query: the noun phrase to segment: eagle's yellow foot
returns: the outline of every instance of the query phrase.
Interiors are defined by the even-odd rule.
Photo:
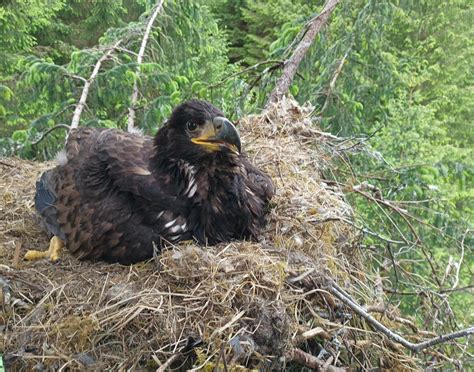
[[[61,251],[64,245],[63,241],[59,238],[54,235],[50,241],[49,250],[45,251],[30,250],[25,254],[24,259],[32,261],[32,260],[36,260],[44,258],[49,258],[53,263],[59,259]]]

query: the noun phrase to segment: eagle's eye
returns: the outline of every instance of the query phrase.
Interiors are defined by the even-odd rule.
[[[193,131],[197,129],[197,124],[193,122],[187,122],[187,128],[189,131]]]

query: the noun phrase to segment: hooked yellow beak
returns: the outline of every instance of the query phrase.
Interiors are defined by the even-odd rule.
[[[227,119],[223,117],[216,117],[211,121],[207,121],[204,126],[199,136],[191,139],[192,142],[203,147],[207,150],[212,152],[221,151],[227,149],[238,154],[241,152],[241,144],[239,135],[234,125]]]

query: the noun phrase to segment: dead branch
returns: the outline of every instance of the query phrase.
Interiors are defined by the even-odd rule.
[[[469,286],[455,288],[447,289],[443,289],[438,292],[442,294],[444,293],[448,293],[462,291],[472,289],[474,289],[474,285],[467,285]]]
[[[4,166],[11,167],[13,168],[15,166],[13,165],[0,160],[0,164]]]
[[[101,66],[104,61],[109,58],[122,41],[118,40],[112,47],[106,49],[106,51],[96,63],[94,67],[93,71],[89,78],[85,81],[81,96],[79,101],[75,109],[71,123],[70,130],[78,127],[80,119],[80,117],[85,106],[86,101],[88,96],[91,84],[93,83],[97,76]]]
[[[462,264],[464,257],[465,248],[464,247],[464,243],[467,233],[468,235],[469,229],[467,229],[463,235],[461,243],[461,256],[459,261],[456,265],[456,269],[455,280],[451,289],[451,290],[455,290],[459,283],[459,276]]]
[[[263,70],[262,75],[269,71],[272,67],[278,67],[283,66],[284,62],[281,60],[268,60],[260,62],[259,62],[242,70],[224,77],[222,80],[217,83],[209,85],[207,87],[211,89],[220,86],[227,81],[233,78],[254,70],[263,65],[267,65],[270,64],[273,66],[268,67]]]
[[[342,217],[338,217],[337,220],[341,221],[347,224],[352,226],[362,232],[362,233],[370,235],[388,243],[397,244],[405,244],[405,242],[403,241],[392,240],[392,239],[385,237],[372,231],[365,227],[361,226],[359,226],[355,223],[349,220]]]
[[[276,102],[282,98],[282,96],[286,94],[289,88],[292,83],[298,67],[301,61],[306,54],[313,42],[317,34],[326,23],[333,10],[340,1],[341,0],[327,0],[322,11],[319,15],[312,19],[307,28],[306,32],[290,57],[286,62],[281,76],[278,80],[275,87],[269,97],[266,107],[270,104]]]
[[[421,223],[426,224],[425,222],[414,216],[407,211],[391,203],[391,201],[385,199],[380,195],[377,194],[373,196],[356,187],[352,187],[352,191],[363,196],[367,199],[376,203],[376,204],[384,213],[394,227],[395,227],[406,244],[419,246],[428,263],[432,272],[434,278],[439,287],[442,288],[442,284],[438,277],[438,274],[430,255],[426,250],[421,239],[410,221],[411,220]],[[395,212],[403,219],[415,238],[414,242],[409,241],[403,234],[396,224],[384,210],[382,206],[387,208]]]
[[[384,334],[391,340],[416,353],[420,352],[427,348],[459,338],[468,336],[474,334],[474,327],[473,327],[443,335],[418,343],[411,343],[401,336],[386,327],[374,318],[362,307],[355,302],[342,288],[337,285],[334,281],[330,280],[329,292],[350,308],[369,323],[377,330]]]
[[[35,146],[39,144],[47,135],[56,130],[61,128],[66,129],[69,131],[71,128],[71,127],[65,124],[58,124],[54,126],[53,126],[43,133],[39,139],[31,144],[33,146]]]
[[[341,72],[350,50],[348,50],[340,61],[336,68],[333,76],[331,80],[328,88],[326,94],[326,98],[324,103],[323,106],[320,111],[319,116],[322,116],[323,114],[326,110],[329,104],[330,99],[335,88],[335,84]]]
[[[174,362],[182,356],[181,352],[177,352],[179,353],[174,354],[159,367],[156,371],[159,372],[163,372],[167,370]]]
[[[81,76],[73,74],[66,74],[66,76],[71,78],[74,79],[82,81],[84,83],[88,82],[87,81],[86,79]]]
[[[154,10],[147,24],[146,28],[137,57],[137,75],[134,81],[133,91],[130,105],[129,110],[127,130],[129,132],[133,131],[135,119],[136,113],[136,105],[138,98],[138,79],[140,67],[142,63],[143,57],[149,37],[153,24],[158,14],[161,10],[163,5],[164,0],[160,0],[160,2],[156,5]]]
[[[382,314],[388,318],[388,319],[401,324],[407,326],[412,329],[413,333],[419,333],[419,331],[417,327],[411,320],[407,319],[397,316],[390,312],[387,308],[380,306],[368,306],[364,309],[369,313],[373,312]],[[432,334],[433,337],[436,334]]]
[[[328,365],[322,360],[298,348],[293,348],[289,353],[287,357],[291,361],[293,361],[316,371],[339,372],[343,372],[347,369],[334,366]]]

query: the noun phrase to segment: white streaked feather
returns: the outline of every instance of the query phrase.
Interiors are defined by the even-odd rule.
[[[247,193],[248,193],[253,196],[255,196],[255,194],[249,189],[251,188],[246,187],[246,189]]]
[[[192,176],[188,183],[188,185],[184,193],[185,194],[187,194],[194,185],[195,184],[195,180]]]
[[[175,217],[175,219],[165,224],[165,228],[169,228],[170,227],[175,223],[177,219]]]
[[[192,188],[191,189],[187,194],[187,195],[189,198],[193,197],[197,190],[197,185],[198,184],[194,183]]]
[[[164,210],[162,211],[158,214],[156,218],[157,218],[157,220],[161,218],[161,217],[164,213],[165,211]]]

